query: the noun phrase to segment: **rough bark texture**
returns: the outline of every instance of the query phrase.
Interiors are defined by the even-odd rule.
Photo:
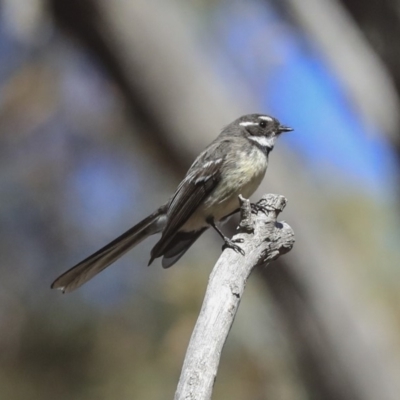
[[[269,262],[290,251],[294,243],[294,233],[290,226],[285,223],[278,223],[276,218],[286,205],[286,200],[283,196],[270,194],[263,197],[258,204],[257,215],[251,214],[249,201],[242,198],[242,216],[238,234],[233,238],[244,240],[240,245],[245,252],[245,257],[229,248],[224,251],[212,271],[202,307],[188,347],[179,383],[175,396],[175,400],[188,399],[194,399],[199,400],[210,399],[223,347],[237,311],[243,294],[246,282],[253,268],[257,266],[266,266]]]

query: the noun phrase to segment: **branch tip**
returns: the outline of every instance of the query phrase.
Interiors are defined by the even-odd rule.
[[[266,214],[274,219],[276,219],[283,210],[287,204],[287,200],[284,196],[280,195],[272,194],[268,194],[263,196],[257,204],[258,207],[263,210]]]
[[[238,228],[243,231],[249,233],[253,233],[254,231],[254,220],[253,220],[250,200],[245,198],[241,195],[238,196],[238,197],[240,205],[240,221],[239,226]]]

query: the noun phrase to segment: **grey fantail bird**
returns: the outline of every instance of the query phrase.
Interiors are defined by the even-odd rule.
[[[226,246],[244,254],[243,250],[233,241],[225,236],[216,224],[235,213],[239,208],[238,194],[246,198],[250,197],[258,187],[264,177],[268,163],[268,157],[274,146],[277,137],[283,132],[290,132],[291,128],[281,125],[277,119],[266,115],[250,114],[239,118],[224,128],[220,134],[196,159],[169,201],[129,230],[63,274],[54,281],[51,287],[69,292],[79,287],[114,262],[129,250],[151,235],[161,232],[161,237],[151,251],[150,265],[155,258],[162,257],[162,267],[168,268],[177,262],[206,229],[213,227],[223,239]]]

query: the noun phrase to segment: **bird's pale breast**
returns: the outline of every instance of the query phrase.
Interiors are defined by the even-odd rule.
[[[200,229],[202,227],[207,226],[206,219],[212,216],[215,221],[219,221],[239,208],[239,201],[238,199],[239,193],[247,199],[255,192],[264,177],[268,164],[268,160],[266,156],[260,149],[253,147],[251,152],[238,152],[231,165],[227,165],[223,170],[220,182],[214,190],[207,201],[201,206],[194,213],[185,224],[182,229],[187,231]]]

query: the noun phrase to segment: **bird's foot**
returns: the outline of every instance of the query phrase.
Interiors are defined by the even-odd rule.
[[[224,239],[225,242],[223,246],[222,245],[222,250],[225,250],[226,248],[230,248],[236,252],[242,254],[244,257],[245,253],[244,250],[239,246],[235,243],[243,243],[245,239],[239,238],[233,240],[226,237]]]
[[[258,203],[251,203],[251,210],[253,214],[256,214],[261,211],[262,212],[266,214],[268,210],[267,209],[267,208],[263,206]]]

